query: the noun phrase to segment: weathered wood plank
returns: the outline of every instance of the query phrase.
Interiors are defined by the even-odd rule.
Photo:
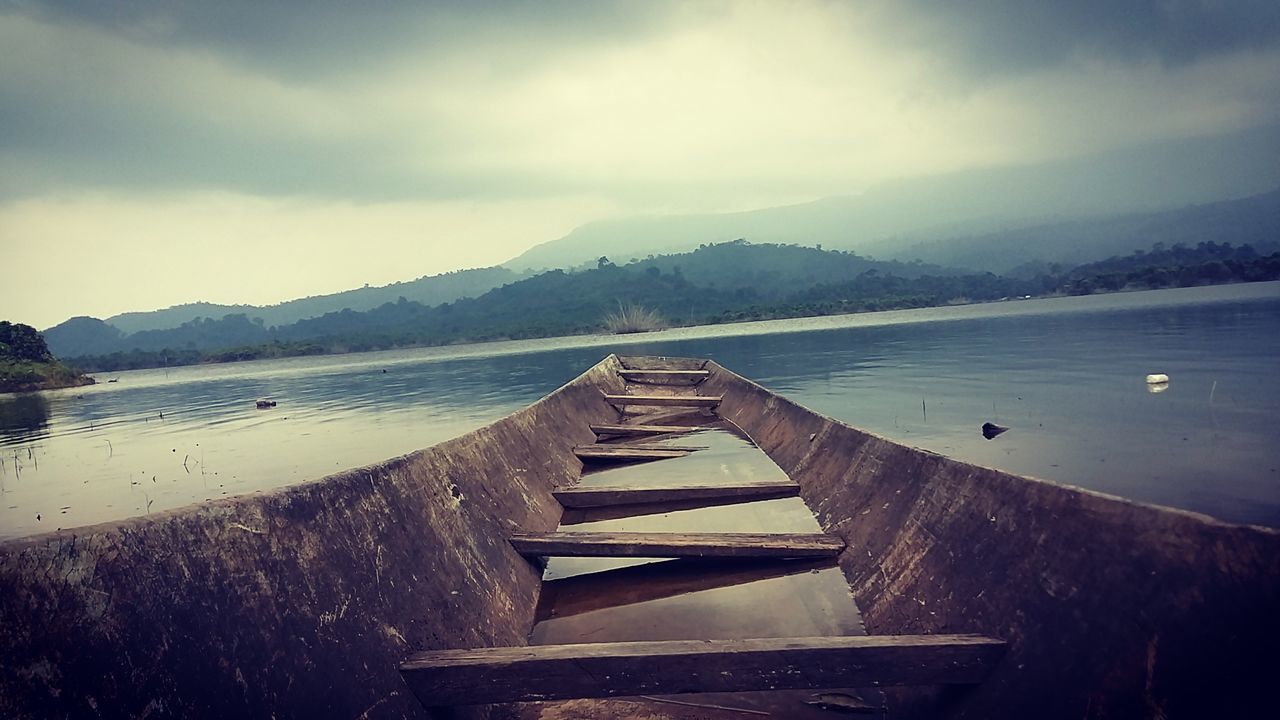
[[[648,450],[677,450],[690,452],[709,449],[709,446],[703,445],[670,445],[658,443],[649,443],[633,440],[628,440],[580,447],[592,447],[618,449],[623,448],[627,449]]]
[[[556,491],[552,495],[566,508],[594,508],[643,503],[655,503],[700,500],[720,500],[733,498],[745,501],[796,496],[800,487],[791,481],[774,481],[728,485],[678,485],[643,487],[602,486],[590,487],[580,487]]]
[[[679,425],[657,425],[637,424],[633,425],[621,424],[593,424],[589,426],[592,431],[598,435],[644,436],[653,435],[690,433],[705,429],[699,426]]]
[[[659,641],[532,646],[430,651],[415,654],[400,666],[402,675],[426,707],[438,706],[637,695],[932,684],[970,684],[982,682],[1004,653],[1004,642],[975,635],[926,635]]]
[[[618,360],[623,369],[632,370],[657,369],[705,369],[708,361],[703,359],[689,358],[677,358],[654,356],[619,356]]]
[[[722,396],[670,395],[623,395],[602,393],[607,402],[617,405],[652,406],[692,407],[713,408],[719,405],[722,400]]]
[[[574,454],[581,459],[598,460],[631,461],[664,459],[684,457],[694,451],[703,448],[688,448],[676,446],[664,447],[644,447],[613,445],[590,445],[574,447]]]
[[[630,383],[640,386],[675,387],[694,387],[707,381],[710,376],[709,370],[617,370],[619,374]]]
[[[837,566],[831,558],[813,559],[680,559],[634,565],[547,581],[542,584],[534,621],[552,618],[562,618],[603,609],[640,603],[714,589],[725,588],[765,580],[785,577]]]
[[[663,379],[707,379],[710,375],[710,371],[706,370],[652,369],[625,369],[618,371],[619,375],[626,379],[640,379],[644,378]]]
[[[834,557],[844,549],[844,541],[837,536],[821,534],[697,533],[552,532],[545,533],[515,534],[508,539],[518,553],[527,556],[606,557],[795,558]]]
[[[621,408],[628,421],[640,425],[687,424],[710,421],[714,421],[716,410],[708,408],[658,408],[639,406],[622,406]]]

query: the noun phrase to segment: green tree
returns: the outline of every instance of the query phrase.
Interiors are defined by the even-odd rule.
[[[47,362],[52,361],[53,357],[40,333],[28,325],[0,320],[0,357],[27,362]]]

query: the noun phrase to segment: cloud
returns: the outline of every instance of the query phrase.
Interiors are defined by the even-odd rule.
[[[1169,67],[1186,65],[1217,56],[1268,48],[1280,40],[1280,5],[1271,0],[1075,0],[1068,2],[1009,0],[978,0],[962,3],[939,0],[903,0],[889,4],[884,10],[895,31],[915,45],[935,48],[962,72],[983,76],[1026,72],[1080,60],[1143,65],[1154,63]]]
[[[134,189],[233,188],[263,194],[319,193],[355,197],[417,192],[448,187],[442,178],[398,168],[398,137],[366,117],[359,96],[324,87],[284,82],[270,76],[246,72],[214,56],[191,50],[161,50],[90,29],[49,25],[22,18],[9,18],[0,24],[0,62],[8,69],[0,79],[1,149],[9,166],[23,169],[2,179],[5,195],[38,193],[80,185]]]
[[[126,3],[101,3],[72,0],[47,0],[19,5],[27,14],[53,24],[83,26],[157,48],[196,48],[267,74],[296,78],[320,78],[356,74],[382,68],[410,55],[454,53],[469,47],[501,52],[502,47],[526,47],[532,43],[549,46],[609,43],[663,29],[668,3],[658,2],[547,0],[536,3],[508,1],[498,2],[379,0],[352,3],[345,0],[282,0],[266,3],[253,0],[136,0]]]
[[[793,2],[283,3],[144,0],[128,3],[16,2],[0,7],[0,241],[7,256],[33,260],[61,241],[125,278],[126,267],[91,251],[90,237],[102,248],[152,248],[166,267],[185,267],[181,252],[204,258],[220,245],[247,254],[275,252],[269,242],[241,244],[239,238],[290,237],[288,217],[328,254],[309,256],[310,292],[449,269],[448,265],[499,261],[604,213],[699,212],[747,209],[857,192],[896,179],[1107,152],[1128,146],[1269,125],[1280,121],[1280,4],[1187,2],[1181,0],[1059,3],[797,0]],[[144,280],[129,277],[129,308],[194,299],[173,283],[143,301]],[[464,254],[447,245],[414,246],[396,238],[456,235],[465,220],[479,227]],[[234,267],[203,262],[223,288],[287,290],[282,284],[241,283]],[[350,237],[381,241],[386,273],[370,264]],[[92,265],[63,272],[69,287],[99,287]],[[56,289],[55,276],[27,290]]]
[[[88,189],[154,193],[222,191],[267,196],[309,196],[368,202],[525,198],[598,193],[639,211],[728,209],[854,192],[885,179],[1108,149],[1117,144],[1231,130],[1278,117],[1272,83],[1257,78],[1277,69],[1271,6],[1229,5],[1212,12],[1195,3],[977,4],[926,3],[510,4],[324,3],[304,10],[292,4],[156,2],[131,4],[41,3],[0,18],[0,146],[0,160],[14,170],[0,180],[0,199]]]

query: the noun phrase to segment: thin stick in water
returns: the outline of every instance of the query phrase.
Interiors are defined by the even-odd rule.
[[[659,703],[665,703],[680,706],[705,709],[728,711],[746,714],[765,716],[769,716],[771,713],[756,710],[712,704],[708,704],[691,702],[645,695],[641,695],[640,698],[649,701]]]

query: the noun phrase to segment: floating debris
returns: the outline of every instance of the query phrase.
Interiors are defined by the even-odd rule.
[[[1146,377],[1146,383],[1150,385],[1161,384],[1168,384],[1170,380],[1168,374],[1158,373],[1156,374],[1148,374]]]
[[[259,409],[263,409],[276,407],[277,403],[273,400],[269,398],[260,398],[256,400],[256,407]]]
[[[987,422],[982,425],[982,434],[984,438],[990,440],[1010,429],[1008,427],[1000,426],[990,422]]]

